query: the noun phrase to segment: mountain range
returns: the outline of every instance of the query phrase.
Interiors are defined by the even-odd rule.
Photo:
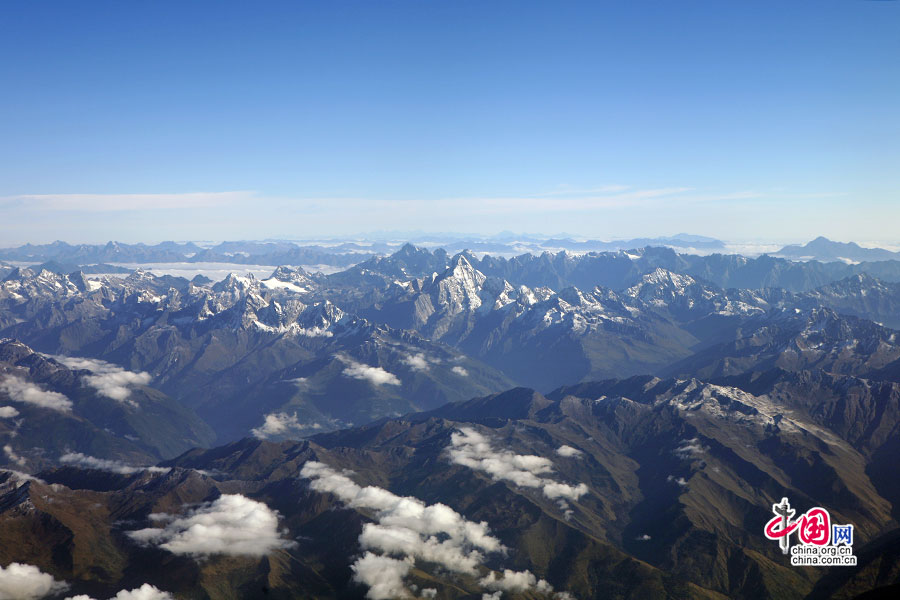
[[[8,577],[30,584],[35,598],[106,598],[139,590],[149,598],[499,598],[843,598],[888,596],[900,587],[900,488],[895,477],[900,435],[900,289],[893,260],[855,264],[717,255],[698,257],[665,248],[505,257],[404,246],[390,256],[375,256],[329,276],[285,264],[263,279],[233,274],[218,281],[157,275],[140,269],[123,276],[9,267],[0,283],[0,592]],[[762,532],[773,505],[787,496],[796,507],[827,507],[835,523],[853,523],[858,567],[795,567]]]
[[[864,248],[853,242],[844,243],[832,241],[820,236],[804,245],[787,245],[774,254],[778,256],[796,259],[812,259],[824,262],[842,261],[847,262],[899,260],[900,252],[892,251],[880,248]]]
[[[117,267],[106,263],[147,264],[158,263],[225,263],[255,265],[317,265],[335,268],[345,268],[368,259],[396,252],[400,246],[399,242],[361,239],[356,241],[301,242],[285,241],[227,241],[216,244],[168,241],[153,245],[124,243],[111,241],[105,244],[71,244],[61,241],[37,245],[27,244],[14,248],[0,249],[0,260],[37,265],[59,272],[71,272],[80,267],[86,271],[113,273]],[[577,254],[624,251],[652,247],[673,249],[688,255],[727,252],[730,246],[719,239],[683,233],[673,236],[606,241],[575,238],[566,234],[551,237],[506,233],[487,238],[450,234],[435,236],[421,235],[417,238],[422,246],[457,253],[465,250],[497,256],[508,256],[566,251]],[[782,247],[773,256],[802,261],[858,263],[863,262],[896,261],[900,258],[900,252],[877,248],[866,248],[852,242],[844,243],[819,237],[804,245],[796,244]]]
[[[152,470],[121,473],[108,468],[64,466],[43,470],[32,479],[10,473],[0,503],[4,549],[23,530],[39,528],[48,544],[17,550],[15,557],[66,581],[74,591],[103,595],[146,582],[193,597],[394,597],[424,593],[421,597],[464,598],[502,589],[517,597],[549,597],[562,592],[578,598],[767,598],[841,596],[854,582],[828,582],[814,569],[796,569],[784,564],[779,548],[760,535],[772,503],[785,493],[797,503],[828,506],[835,520],[854,522],[862,554],[870,547],[897,547],[881,534],[896,527],[897,486],[892,480],[897,431],[860,445],[860,433],[884,421],[856,422],[855,414],[897,412],[898,385],[890,383],[859,395],[851,408],[810,406],[817,395],[840,396],[846,387],[866,389],[868,381],[820,374],[772,371],[753,378],[754,393],[726,383],[640,377],[567,386],[546,395],[522,388],[295,442],[240,441],[212,450],[193,450]],[[187,525],[199,517],[224,526],[219,538],[196,538]],[[259,545],[228,553],[222,544],[251,530]],[[246,507],[275,516],[276,526],[260,517],[242,526],[231,521]],[[892,576],[882,571],[875,580],[894,585]]]

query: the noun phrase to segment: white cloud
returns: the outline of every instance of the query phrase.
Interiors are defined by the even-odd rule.
[[[150,584],[145,583],[141,587],[130,590],[120,590],[111,600],[174,600],[174,596],[168,592],[163,591]],[[86,595],[80,595],[66,598],[66,600],[96,600]]]
[[[596,190],[557,194],[549,204],[546,193],[524,195],[449,197],[433,198],[428,201],[363,198],[342,198],[342,211],[346,213],[353,212],[366,218],[383,218],[383,214],[390,214],[395,221],[399,218],[405,222],[414,221],[437,214],[464,215],[471,222],[472,215],[477,215],[482,222],[491,222],[500,217],[508,218],[510,214],[546,215],[551,204],[553,213],[590,213],[609,208],[643,207],[667,203],[677,196],[684,198],[683,194],[692,190],[687,187],[672,187],[640,189],[622,186],[605,186]],[[317,214],[333,214],[331,204],[322,206],[323,210]]]
[[[141,587],[129,591],[123,590],[117,593],[113,600],[175,600],[171,593],[160,590],[154,586],[145,583]]]
[[[6,444],[8,445],[4,445],[3,450],[9,459],[11,461],[22,466],[26,464],[27,460],[23,457],[16,454],[10,444]]]
[[[16,196],[17,199],[26,200],[34,207],[54,211],[82,211],[91,212],[174,209],[195,208],[217,208],[223,205],[247,200],[253,196],[253,192],[239,191],[228,192],[203,192],[160,194],[36,194]]]
[[[14,407],[8,406],[0,406],[0,418],[13,418],[19,415],[19,412]]]
[[[437,589],[433,588],[423,588],[419,594],[423,598],[429,599],[431,598],[435,598],[437,594]]]
[[[338,356],[339,359],[347,365],[343,370],[343,374],[349,377],[361,380],[368,381],[373,385],[401,385],[400,380],[393,374],[379,367],[374,367],[360,363],[347,356]]]
[[[23,484],[29,481],[35,481],[43,484],[47,483],[42,480],[27,473],[26,473],[11,469],[0,468],[0,472],[4,472],[9,473],[19,482],[19,485]]]
[[[466,377],[468,376],[468,372],[464,367],[460,366],[457,365],[452,368],[451,371],[456,374],[461,376]]]
[[[539,579],[529,571],[523,571],[517,572],[505,568],[501,577],[497,577],[496,572],[492,572],[478,582],[489,590],[505,591],[514,593],[532,590],[543,593],[549,593],[553,591],[552,587],[545,579]]]
[[[366,552],[362,557],[355,561],[351,567],[354,581],[367,585],[369,589],[366,595],[372,600],[389,600],[397,598],[409,598],[410,594],[404,583],[404,579],[412,566],[412,562],[408,560],[399,560]]]
[[[320,462],[309,461],[301,469],[301,476],[311,480],[310,488],[323,493],[331,493],[353,508],[374,510],[376,523],[365,523],[359,539],[361,547],[368,553],[355,564],[366,561],[356,572],[359,580],[380,587],[370,588],[369,598],[373,599],[408,596],[408,590],[403,586],[403,595],[397,592],[409,568],[417,559],[438,564],[450,571],[475,575],[485,552],[501,552],[506,551],[499,540],[492,536],[485,522],[476,523],[468,520],[448,506],[440,503],[429,505],[414,497],[402,497],[382,488],[371,486],[362,487],[353,482],[346,474],[340,473]],[[361,579],[373,564],[382,564],[391,577]],[[376,558],[385,558],[389,556],[398,557],[403,560],[392,562],[377,562]],[[390,594],[382,589],[390,589]]]
[[[172,469],[161,467],[152,466],[142,467],[134,467],[118,461],[94,457],[75,452],[70,452],[60,456],[60,462],[66,464],[70,464],[85,468],[110,472],[120,474],[127,475],[139,472],[163,473],[167,473]]]
[[[280,537],[278,526],[278,513],[262,503],[237,494],[226,494],[211,502],[202,504],[183,517],[155,513],[150,516],[152,520],[169,522],[162,528],[150,528],[129,532],[129,536],[140,543],[157,546],[175,554],[202,555],[218,554],[264,556],[276,549],[290,547],[293,543]]]
[[[556,450],[557,454],[564,457],[580,457],[584,453],[579,450],[567,445],[563,445]]]
[[[638,541],[648,541],[652,539],[650,535],[646,534],[643,534],[635,538],[637,542]]]
[[[451,445],[448,450],[452,462],[489,474],[492,479],[509,481],[521,487],[539,488],[547,498],[576,500],[589,491],[584,483],[572,485],[553,481],[543,477],[553,472],[553,463],[548,459],[533,455],[519,455],[507,450],[496,451],[487,438],[472,428],[462,427],[459,432],[454,432],[451,437]],[[563,509],[569,508],[561,505]]]
[[[135,402],[127,400],[131,393],[130,386],[139,385],[148,385],[151,380],[150,374],[143,372],[134,372],[128,371],[117,365],[97,359],[61,356],[51,356],[59,362],[72,369],[90,371],[94,374],[82,377],[85,383],[97,390],[99,394],[115,400],[135,406]]]
[[[568,484],[549,481],[543,484],[543,492],[545,496],[551,499],[563,498],[571,500],[576,500],[589,491],[585,483],[580,483],[574,486]]]
[[[673,482],[682,487],[684,487],[688,485],[687,481],[682,477],[675,477],[672,475],[667,476],[667,482]]]
[[[709,449],[700,442],[698,438],[695,437],[688,440],[683,440],[679,447],[678,447],[672,452],[681,459],[690,459],[703,454]]]
[[[35,600],[51,594],[57,594],[65,591],[69,586],[65,583],[54,579],[52,575],[41,572],[39,568],[32,565],[13,562],[6,567],[0,566],[0,599],[13,600]]]
[[[61,412],[67,412],[71,411],[73,404],[65,395],[56,392],[43,390],[38,386],[17,376],[8,375],[0,383],[0,392],[6,393],[12,401],[24,403]]]
[[[322,425],[318,423],[313,423],[308,425],[299,423],[296,413],[290,415],[283,412],[266,414],[263,425],[251,430],[252,434],[259,439],[267,439],[288,436],[312,429],[321,429]]]
[[[409,366],[412,370],[420,372],[427,372],[430,368],[429,363],[424,353],[419,353],[414,355],[410,355],[402,359],[403,363]]]

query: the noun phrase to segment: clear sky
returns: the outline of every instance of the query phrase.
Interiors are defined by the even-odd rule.
[[[729,239],[807,240],[822,234],[837,240],[900,240],[900,1],[649,1],[539,2],[513,1],[133,2],[4,2],[0,16],[0,246],[62,239],[73,242],[243,239],[351,234],[375,230],[569,232],[601,239],[674,234],[683,231]]]

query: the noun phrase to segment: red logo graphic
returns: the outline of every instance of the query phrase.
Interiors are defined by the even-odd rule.
[[[765,528],[765,534],[768,539],[776,540],[789,535],[795,531],[800,525],[800,521],[795,521],[787,523],[783,522],[783,518],[780,516],[776,516],[768,522]]]
[[[822,508],[816,507],[807,511],[801,518],[799,533],[800,540],[805,544],[810,544],[823,546],[829,544],[831,531],[830,516],[828,512]]]
[[[788,500],[785,496],[780,503],[772,504],[772,512],[776,515],[765,524],[764,533],[767,538],[777,542],[784,555],[790,554],[790,565],[795,566],[857,566],[857,559],[853,552],[853,524],[841,525],[832,523],[829,511],[820,507],[813,507],[795,518],[797,511],[791,507]],[[791,538],[793,533],[797,534],[794,547]]]
[[[773,505],[773,512],[777,515],[768,522],[765,527],[765,534],[768,539],[780,541],[780,545],[786,554],[790,544],[789,539],[792,533],[797,532],[802,544],[824,546],[831,542],[831,523],[828,511],[819,507],[811,508],[798,519],[792,519],[795,513],[785,497],[780,504]]]

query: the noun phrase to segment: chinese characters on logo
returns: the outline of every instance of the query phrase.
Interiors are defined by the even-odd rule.
[[[778,542],[783,554],[792,554],[791,563],[797,565],[823,566],[830,565],[856,565],[856,558],[852,553],[853,537],[853,525],[832,524],[829,512],[821,507],[811,508],[795,519],[796,510],[792,509],[787,498],[782,498],[781,502],[772,505],[773,518],[769,520],[764,529],[765,536],[769,539]],[[791,536],[794,532],[800,545],[791,547]]]

